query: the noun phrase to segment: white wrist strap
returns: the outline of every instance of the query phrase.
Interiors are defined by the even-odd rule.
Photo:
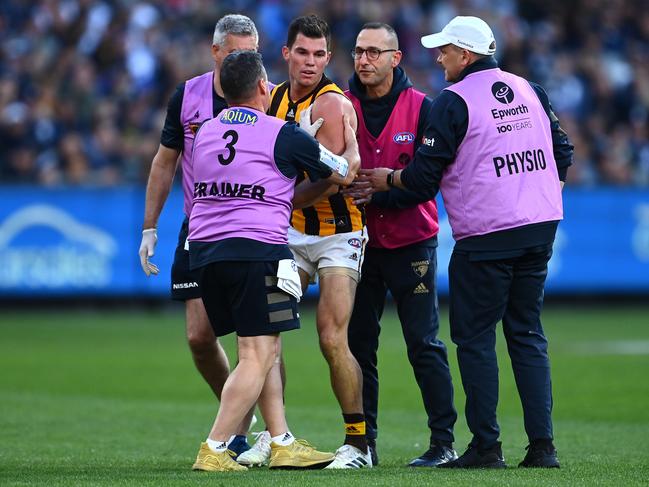
[[[321,144],[319,144],[320,150],[320,161],[328,167],[343,177],[347,176],[349,165],[346,159],[333,153]]]

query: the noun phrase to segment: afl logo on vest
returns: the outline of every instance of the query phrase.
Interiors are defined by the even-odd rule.
[[[491,91],[496,100],[503,104],[507,104],[511,103],[514,99],[514,93],[509,86],[502,82],[497,82],[492,85]]]
[[[414,142],[415,136],[410,132],[399,132],[393,136],[393,141],[398,144],[402,145],[411,144]]]

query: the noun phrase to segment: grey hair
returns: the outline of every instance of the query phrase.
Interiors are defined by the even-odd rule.
[[[213,45],[222,45],[227,35],[249,36],[253,36],[258,40],[258,33],[255,24],[249,17],[238,14],[230,14],[221,18],[216,24],[213,37]]]

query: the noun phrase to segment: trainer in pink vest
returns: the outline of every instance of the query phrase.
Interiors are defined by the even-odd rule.
[[[223,111],[217,117],[203,124],[196,137],[192,157],[193,189],[193,203],[189,225],[189,241],[213,242],[235,237],[246,238],[270,244],[286,244],[294,190],[295,178],[288,178],[276,167],[274,156],[275,143],[280,130],[286,122],[250,108],[233,107]]]
[[[214,95],[214,72],[210,71],[186,81],[185,86],[180,118],[184,133],[184,145],[182,154],[181,165],[183,176],[182,184],[184,200],[184,212],[186,216],[190,216],[193,194],[193,180],[190,162],[196,131],[204,122],[213,118],[214,103],[213,99]],[[276,85],[269,82],[269,91]]]
[[[440,187],[455,240],[547,221],[561,220],[563,216],[560,184],[553,152],[550,122],[535,92],[525,79],[496,68],[473,73],[446,89],[455,92],[465,101],[468,109],[468,126],[466,135],[459,148],[454,162],[446,168]]]
[[[413,159],[420,110],[425,95],[411,87],[401,92],[387,123],[377,139],[366,128],[360,101],[349,91],[344,92],[352,102],[358,116],[359,124],[357,135],[362,168],[367,169],[382,167],[402,169]],[[434,236],[439,232],[436,201],[432,200],[410,208],[402,209],[383,208],[372,205],[366,206],[366,220],[369,238],[368,245],[372,247],[392,249],[419,242]]]

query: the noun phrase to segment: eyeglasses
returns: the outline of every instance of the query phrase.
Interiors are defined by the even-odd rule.
[[[398,49],[384,49],[384,50],[376,48],[371,47],[367,49],[359,48],[361,47],[357,47],[351,51],[351,54],[354,59],[361,59],[364,53],[366,55],[367,59],[371,61],[375,61],[379,58],[382,53],[387,52],[394,52]]]

